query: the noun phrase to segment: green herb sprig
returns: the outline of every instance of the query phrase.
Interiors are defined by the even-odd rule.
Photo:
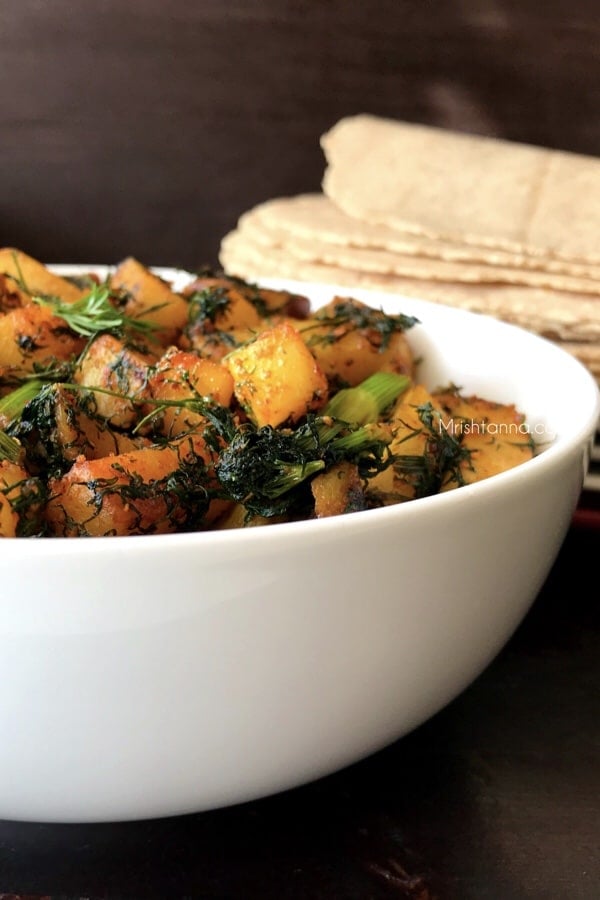
[[[368,477],[385,468],[391,459],[387,448],[393,435],[378,423],[383,412],[408,386],[409,378],[393,373],[379,372],[356,386],[339,392],[325,408],[321,416],[308,416],[304,423],[295,428],[256,427],[250,423],[240,426],[220,454],[216,466],[216,474],[226,496],[244,504],[250,513],[268,517],[282,514],[303,501],[302,486],[316,474],[343,460],[356,463],[361,477]]]
[[[18,419],[27,403],[37,396],[43,385],[43,381],[31,379],[0,399],[0,419],[9,424]],[[0,460],[8,460],[12,462],[18,462],[21,454],[21,444],[13,437],[7,434],[4,430],[0,430]]]
[[[5,433],[4,431],[0,430],[0,461],[5,460],[15,463],[19,461],[21,453],[21,446],[19,442]]]
[[[106,332],[121,332],[125,330],[132,330],[149,336],[159,328],[156,324],[146,319],[135,318],[128,316],[115,307],[111,301],[113,293],[108,285],[102,284],[94,287],[86,294],[75,302],[68,303],[57,297],[32,295],[33,302],[50,309],[58,317],[64,320],[73,331],[83,336],[90,337]]]

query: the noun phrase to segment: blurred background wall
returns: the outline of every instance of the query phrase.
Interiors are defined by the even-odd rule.
[[[256,0],[78,0],[0,0],[0,244],[17,246],[46,261],[114,262],[131,253],[146,263],[195,267],[215,262],[220,239],[246,208],[270,197],[319,189],[323,166],[318,137],[343,115],[368,112],[600,156],[600,21],[598,0]]]

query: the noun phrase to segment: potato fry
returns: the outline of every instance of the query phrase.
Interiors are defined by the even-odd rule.
[[[81,288],[69,281],[53,273],[40,262],[19,250],[12,248],[0,248],[0,274],[11,275],[24,296],[34,295],[58,297],[66,302],[72,302],[80,298],[84,292]]]
[[[511,468],[533,457],[535,448],[524,422],[524,416],[511,405],[494,403],[478,397],[461,397],[455,390],[436,394],[436,402],[446,411],[442,426],[453,434],[461,438],[461,443],[466,452],[457,472],[447,474],[441,487],[442,492],[453,489],[463,484],[481,480]]]
[[[46,518],[51,534],[67,536],[84,535],[88,536],[168,533],[192,526],[199,528],[210,505],[207,490],[211,476],[207,469],[213,463],[214,455],[200,434],[174,444],[150,447],[127,453],[95,460],[78,458],[68,473],[60,479],[50,479],[50,498],[46,510]]]
[[[4,460],[0,464],[0,537],[13,537],[24,535],[35,534],[39,531],[44,500],[44,490],[42,481],[30,475],[24,466]]]
[[[144,412],[148,414],[160,409],[160,401],[166,401],[172,404],[181,399],[182,406],[170,405],[160,411],[159,420],[161,433],[170,438],[200,427],[206,420],[202,412],[189,405],[185,405],[187,401],[211,402],[229,408],[233,394],[233,379],[229,371],[225,366],[211,360],[200,358],[195,354],[171,348],[160,360],[149,379],[148,390],[153,402],[144,408]]]
[[[0,536],[123,536],[199,530],[243,528],[330,516],[417,499],[485,478],[530,459],[536,450],[517,409],[481,398],[462,396],[453,388],[433,394],[415,380],[415,360],[405,332],[417,321],[411,316],[387,313],[350,297],[336,297],[310,316],[306,298],[223,276],[194,277],[180,293],[132,256],[123,260],[104,284],[93,272],[80,278],[87,291],[57,276],[26,254],[9,248],[0,251]]]
[[[32,372],[36,369],[50,364],[54,361],[68,360],[80,353],[85,345],[84,339],[70,331],[62,320],[53,315],[50,309],[32,304],[14,309],[0,316],[0,367],[8,375],[17,376]]]
[[[189,304],[178,294],[172,291],[168,284],[134,258],[128,256],[117,268],[110,278],[110,284],[113,289],[125,292],[127,299],[123,309],[130,318],[140,319],[154,323],[158,327],[157,336],[163,345],[168,346],[177,336],[187,321]]]
[[[315,516],[319,518],[339,515],[367,508],[367,502],[362,481],[359,476],[357,466],[345,461],[332,466],[328,471],[316,476],[311,483],[311,490],[315,500]]]
[[[93,341],[75,372],[73,381],[85,387],[98,388],[111,393],[93,392],[94,414],[105,418],[112,426],[127,428],[136,421],[139,413],[133,400],[127,398],[135,397],[142,401],[147,394],[147,383],[151,364],[154,358],[127,347],[123,341],[109,334],[102,334]]]
[[[310,411],[322,407],[328,396],[327,379],[297,331],[286,322],[264,332],[254,341],[230,353],[224,361],[234,379],[234,391],[237,399],[252,420],[259,426],[266,425],[276,426],[286,421],[296,421]]]

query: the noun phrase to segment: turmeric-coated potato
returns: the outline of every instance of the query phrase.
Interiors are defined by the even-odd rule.
[[[172,437],[198,427],[206,419],[202,412],[202,404],[206,402],[226,407],[230,405],[233,394],[233,379],[228,369],[219,363],[176,348],[171,348],[159,361],[148,381],[149,394],[153,401],[145,406],[145,412],[149,414],[156,410],[159,429],[165,436]],[[175,405],[181,400],[181,406]]]
[[[188,304],[181,295],[174,292],[168,284],[133,257],[127,257],[117,268],[110,278],[110,287],[125,293],[124,311],[129,317],[150,322],[157,326],[156,336],[165,347],[173,342],[187,321],[188,315]]]
[[[297,326],[306,343],[330,381],[353,387],[377,371],[390,371],[411,376],[414,369],[413,355],[404,334],[406,323],[404,317],[389,315],[353,299],[336,297],[331,302]]]
[[[359,476],[357,465],[346,461],[342,461],[334,465],[327,471],[316,476],[311,483],[311,489],[315,502],[315,517],[320,518],[334,516],[365,509],[367,505],[363,483]]]
[[[49,296],[59,298],[66,302],[73,302],[77,300],[83,295],[84,291],[74,283],[53,273],[40,262],[19,250],[9,247],[0,249],[0,274],[11,276],[26,295]]]
[[[442,461],[441,454],[443,434],[439,430],[442,426],[440,418],[440,407],[435,404],[434,399],[424,386],[419,384],[412,386],[400,396],[392,411],[389,423],[394,435],[389,448],[396,462],[374,476],[369,483],[369,490],[385,505],[396,503],[426,495],[439,489]],[[429,428],[423,411],[432,409],[432,424]]]
[[[66,536],[87,535],[125,535],[174,532],[189,527],[200,528],[209,506],[208,488],[212,477],[211,467],[215,457],[200,434],[177,443],[152,447],[95,460],[78,458],[67,474],[61,478],[49,480],[50,499],[45,510],[50,534]]]
[[[55,396],[54,417],[54,439],[65,460],[72,461],[82,455],[87,459],[99,459],[110,455],[133,451],[149,444],[149,440],[139,435],[133,436],[110,427],[102,417],[92,414],[90,408],[95,406],[94,400],[89,395],[84,398],[81,393],[70,390],[63,385],[58,384],[54,386]]]
[[[533,457],[535,448],[522,414],[516,410],[515,406],[496,403],[477,397],[461,397],[456,390],[436,394],[436,402],[445,410],[444,429],[459,438],[465,453],[457,471],[448,473],[441,487],[442,491],[453,489],[463,484],[481,480],[511,468]]]
[[[45,497],[43,484],[41,480],[31,476],[25,468],[19,464],[3,460],[0,464],[0,537],[10,537],[31,535],[38,533],[40,526],[40,518]]]
[[[225,358],[224,363],[233,377],[235,396],[250,418],[259,426],[269,425],[276,426],[287,421],[295,422],[308,412],[322,407],[327,398],[328,386],[327,379],[298,332],[289,323],[282,323],[258,335],[256,340],[232,352]]]
[[[93,412],[99,417],[104,417],[112,426],[125,427],[131,426],[137,417],[136,401],[140,401],[145,397],[149,370],[154,358],[130,348],[119,339],[109,334],[102,334],[93,341],[80,363],[74,375],[75,382],[85,387],[102,389],[92,392]]]
[[[0,316],[0,367],[10,372],[13,377],[32,372],[36,368],[47,366],[54,361],[68,360],[80,353],[85,345],[84,339],[69,330],[63,320],[53,315],[49,308],[32,304],[14,309]]]

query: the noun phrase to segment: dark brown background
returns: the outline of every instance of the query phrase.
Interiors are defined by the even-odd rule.
[[[600,155],[600,20],[597,0],[311,0],[202,0],[198,3],[181,0],[85,0],[1,0],[0,5],[0,125],[1,143],[0,244],[16,245],[47,261],[112,262],[131,252],[147,263],[195,266],[215,261],[220,239],[246,208],[269,197],[318,189],[324,164],[317,138],[341,116],[364,111]]]

